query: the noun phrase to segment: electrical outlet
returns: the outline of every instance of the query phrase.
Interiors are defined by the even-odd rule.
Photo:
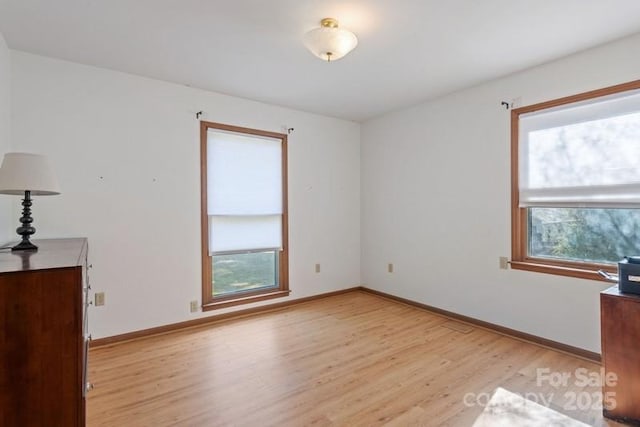
[[[318,263],[316,264],[315,265],[315,273],[320,273],[321,269],[320,268],[320,264]]]
[[[105,293],[103,292],[98,292],[100,293],[95,293],[95,306],[104,306],[105,304]]]
[[[509,264],[509,260],[508,257],[499,257],[499,268],[502,269],[508,269]]]
[[[192,312],[193,313],[198,311],[198,301],[196,300],[194,300],[190,302],[190,312]]]
[[[393,273],[394,271],[394,267],[393,263],[389,263],[388,266],[388,271],[389,273]]]

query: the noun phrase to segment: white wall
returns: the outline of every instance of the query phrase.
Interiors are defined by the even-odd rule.
[[[366,286],[406,298],[596,352],[600,349],[599,320],[599,291],[607,287],[606,283],[512,270],[498,270],[498,257],[510,255],[510,114],[500,105],[500,101],[521,98],[520,105],[528,105],[640,78],[640,35],[638,35],[423,104],[366,122],[362,128],[362,209],[362,278]],[[389,274],[386,270],[388,262],[395,262],[395,273]]]
[[[640,78],[640,58],[634,54],[640,43],[639,35],[367,122],[363,126],[360,146],[360,125],[139,77],[13,51],[11,55],[12,149],[49,154],[60,177],[63,195],[37,198],[34,205],[37,237],[86,236],[90,238],[91,278],[94,291],[106,291],[106,306],[92,310],[93,337],[103,337],[229,311],[189,314],[189,300],[200,299],[198,123],[194,112],[204,110],[206,120],[277,131],[294,126],[290,141],[290,189],[291,299],[354,286],[362,281],[369,287],[593,351],[599,351],[598,291],[606,287],[604,283],[498,268],[498,256],[510,255],[509,150],[509,114],[499,102],[519,98],[521,106]],[[0,77],[6,74],[6,46],[0,42]],[[8,146],[8,138],[0,131],[0,152]],[[2,103],[9,95],[0,97],[0,121],[8,109]],[[386,273],[387,262],[395,263],[395,274]],[[322,263],[322,274],[313,273],[314,263]]]
[[[0,34],[0,162],[4,154],[10,150],[10,52],[1,33]],[[19,203],[19,199],[14,196],[0,195],[0,245],[8,243],[10,239],[15,240],[13,230],[17,228],[18,222],[16,217],[14,225],[12,222],[12,202]]]
[[[35,237],[88,236],[90,244],[90,259],[94,267],[90,272],[93,290],[106,292],[106,305],[92,310],[91,328],[94,337],[103,337],[220,313],[248,306],[193,315],[189,313],[189,301],[201,298],[199,169],[199,124],[194,113],[205,110],[204,120],[281,132],[288,127],[296,128],[289,140],[290,282],[293,299],[355,286],[360,283],[360,199],[360,126],[356,123],[319,116],[144,78],[12,51],[12,128],[14,149],[48,154],[59,176],[63,195],[34,199]],[[314,263],[322,263],[322,273],[314,273]],[[263,302],[268,304],[285,300],[279,299]]]

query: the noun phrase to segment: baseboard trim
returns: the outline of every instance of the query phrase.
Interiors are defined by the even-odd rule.
[[[509,328],[456,313],[418,302],[361,286],[350,288],[277,303],[260,306],[191,320],[127,333],[93,340],[90,344],[90,348],[96,348],[168,333],[184,329],[198,327],[226,320],[250,316],[286,308],[292,306],[350,292],[359,291],[425,310],[438,315],[520,340],[574,356],[593,362],[601,363],[601,355],[597,353]]]
[[[584,359],[592,362],[601,363],[601,355],[597,353],[544,338],[502,326],[445,310],[383,292],[364,287],[359,287],[360,291],[405,304],[422,309],[447,318],[465,323],[522,341],[534,344]]]
[[[226,320],[249,316],[286,308],[291,306],[329,297],[357,291],[362,288],[358,286],[341,290],[329,292],[282,302],[244,309],[226,313],[160,326],[92,340],[90,344],[90,348],[96,348],[149,337],[168,333],[184,329],[202,326]]]

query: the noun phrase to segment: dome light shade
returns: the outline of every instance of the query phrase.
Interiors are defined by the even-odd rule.
[[[305,34],[303,40],[306,47],[317,57],[329,62],[337,60],[343,57],[356,47],[358,43],[357,37],[350,31],[338,27],[338,21],[332,18],[326,18],[321,21],[321,27],[313,29]]]

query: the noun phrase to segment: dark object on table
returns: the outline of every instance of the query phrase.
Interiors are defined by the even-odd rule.
[[[626,257],[618,263],[618,274],[616,275],[608,273],[602,270],[597,271],[601,276],[614,283],[618,283],[620,293],[628,293],[640,295],[640,256],[634,256],[632,257]]]

